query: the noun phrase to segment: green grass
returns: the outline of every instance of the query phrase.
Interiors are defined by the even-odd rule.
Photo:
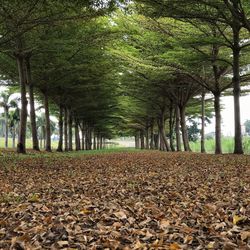
[[[28,148],[32,148],[32,139],[26,139],[26,147]],[[5,146],[5,139],[2,137],[0,137],[0,148],[4,148]],[[52,139],[51,146],[52,144],[52,149],[56,149],[57,147],[58,142],[57,141],[53,141]],[[12,140],[10,137],[8,140],[8,144],[9,148],[12,148]],[[17,137],[16,139],[16,144],[17,142]]]
[[[233,153],[234,147],[234,138],[230,137],[223,137],[222,140],[222,147],[223,153]],[[215,150],[215,140],[213,139],[209,139],[205,141],[206,152],[209,153],[213,153]],[[247,155],[248,154],[250,153],[250,138],[248,137],[244,137],[243,140],[243,145],[244,151]],[[196,141],[198,142],[190,142],[190,144],[192,151],[196,152],[200,152],[200,141]]]
[[[65,153],[65,155],[70,156],[74,156],[85,154],[87,155],[92,154],[119,152],[129,151],[130,152],[135,151],[139,151],[133,148],[126,148],[120,147],[116,145],[109,145],[109,148],[98,150],[85,151],[71,152]],[[234,145],[234,139],[231,137],[223,137],[222,140],[222,147],[223,153],[233,153]],[[205,141],[206,152],[209,153],[214,153],[215,147],[215,140],[213,139],[209,139]],[[250,137],[244,137],[243,140],[243,145],[244,151],[246,154],[250,154]],[[190,145],[193,152],[200,152],[200,141],[196,141],[198,142],[190,142]],[[32,148],[32,140],[27,138],[26,143],[27,148]],[[58,141],[52,141],[52,150],[56,150]],[[4,148],[4,138],[0,138],[0,148]],[[12,141],[10,137],[9,139],[9,148],[13,147],[12,146]],[[28,155],[37,155],[34,153],[28,153]],[[37,154],[41,157],[46,154]],[[0,149],[0,153],[1,155],[1,151]],[[61,155],[63,154],[57,153]]]

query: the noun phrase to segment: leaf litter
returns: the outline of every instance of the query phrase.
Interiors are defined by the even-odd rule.
[[[116,153],[101,155],[94,155],[75,157],[26,157],[15,161],[15,167],[8,171],[8,166],[0,167],[0,249],[131,249],[223,249],[227,250],[238,249],[250,249],[250,156],[241,156],[227,155],[219,156],[189,153],[168,153],[152,151],[134,153]]]

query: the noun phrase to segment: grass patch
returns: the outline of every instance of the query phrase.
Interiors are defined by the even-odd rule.
[[[222,140],[222,149],[223,153],[233,153],[234,149],[234,138],[230,137],[223,137]],[[209,139],[205,141],[205,146],[207,154],[208,153],[214,153],[215,149],[215,140],[213,139]],[[244,151],[246,154],[250,154],[250,138],[248,137],[243,137],[243,147]],[[190,142],[190,146],[193,152],[200,152],[200,141],[196,141],[198,142]]]

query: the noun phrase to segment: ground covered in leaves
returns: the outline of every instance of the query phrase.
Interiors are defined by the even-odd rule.
[[[0,249],[168,249],[172,250],[181,249],[250,249],[250,156],[238,156],[228,155],[220,156],[184,153],[144,152],[130,152],[95,155],[85,155],[74,157],[69,154],[63,157],[48,155],[20,157],[12,156],[0,156]]]

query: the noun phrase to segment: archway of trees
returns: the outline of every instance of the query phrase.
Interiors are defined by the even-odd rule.
[[[220,100],[223,95],[234,95],[234,113],[231,118],[235,128],[234,145],[234,153],[243,154],[240,112],[240,95],[244,93],[249,82],[248,66],[249,62],[250,2],[243,0],[218,0],[212,1],[174,0],[137,0],[132,2],[120,1],[37,1],[2,1],[0,8],[0,67],[1,85],[7,86],[9,90],[0,97],[0,104],[4,110],[5,138],[5,146],[8,147],[8,133],[13,137],[13,147],[18,134],[17,153],[26,153],[27,125],[31,128],[33,149],[39,151],[41,147],[45,147],[46,151],[51,152],[51,135],[55,126],[50,116],[57,116],[59,140],[57,151],[87,150],[104,148],[105,140],[123,134],[134,136],[136,148],[155,149],[166,151],[191,151],[189,143],[190,136],[187,127],[187,121],[191,116],[201,120],[201,152],[205,152],[204,136],[205,120],[215,114],[215,153],[222,154],[221,137],[221,105]],[[9,98],[17,89],[20,93],[20,106],[17,99]],[[38,117],[37,105],[43,108],[44,113]]]

